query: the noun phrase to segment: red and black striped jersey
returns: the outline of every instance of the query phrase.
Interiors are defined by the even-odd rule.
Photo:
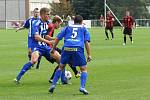
[[[114,19],[112,15],[107,15],[106,18],[106,27],[113,27],[113,25]]]
[[[47,25],[49,26],[48,27],[47,34],[51,37],[53,37],[54,33],[54,31],[56,28],[55,24],[51,23]],[[48,45],[51,47],[52,47],[52,45]]]
[[[124,27],[131,28],[133,27],[134,20],[132,16],[124,16],[123,19],[123,23],[122,23]]]

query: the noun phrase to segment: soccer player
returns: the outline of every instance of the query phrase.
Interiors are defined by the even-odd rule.
[[[45,37],[50,40],[54,40],[56,38],[53,37],[54,33],[54,30],[59,28],[60,24],[64,21],[57,15],[55,16],[54,17],[52,21],[53,22],[49,24],[48,27],[48,32],[47,30],[48,36]],[[77,71],[76,67],[72,66],[72,65],[70,62],[69,65],[73,71],[75,75],[76,78],[79,78],[80,76],[80,72]],[[51,83],[52,83],[55,71],[57,70],[59,66],[57,66],[54,71],[49,81]],[[55,58],[51,58],[50,62],[53,63],[57,60],[53,59]],[[57,48],[55,48],[59,53],[60,55],[61,53],[61,49]],[[52,47],[52,44],[48,45],[51,47]],[[67,84],[66,82],[62,82],[62,83]]]
[[[91,60],[90,47],[90,33],[88,31],[82,24],[83,19],[82,16],[78,15],[77,15],[74,20],[74,22],[75,24],[65,27],[57,36],[55,40],[55,42],[52,49],[51,48],[51,53],[53,54],[57,45],[62,38],[64,38],[64,44],[62,50],[61,59],[59,67],[55,73],[52,85],[51,86],[49,89],[49,92],[52,93],[53,93],[57,82],[60,77],[62,71],[65,67],[65,65],[71,61],[73,64],[73,66],[80,66],[81,74],[80,80],[81,80],[80,84],[80,88],[79,91],[86,95],[88,94],[88,92],[85,88],[85,86],[87,78],[87,63],[88,62]],[[87,62],[86,62],[85,56],[84,53],[84,46],[85,46],[87,53]]]
[[[38,20],[39,20],[39,9],[37,8],[35,8],[33,12],[33,17],[28,18],[25,22],[24,25],[19,28],[17,28],[16,33],[18,31],[26,28],[29,29],[28,34],[28,56],[29,60],[31,60],[31,56],[32,50],[31,49],[32,43],[32,39],[31,35],[33,23]],[[38,67],[40,63],[41,58],[40,56],[38,60],[37,67]]]
[[[122,21],[123,26],[124,30],[123,28],[124,40],[123,45],[126,45],[126,37],[128,34],[131,42],[132,43],[133,43],[132,34],[132,29],[133,29],[135,24],[134,21],[133,17],[131,15],[130,17],[130,12],[128,11],[126,11],[126,14],[123,18],[123,23]]]
[[[110,11],[107,12],[106,21],[105,20],[106,24],[105,29],[106,39],[104,40],[109,40],[108,31],[109,30],[112,36],[112,40],[111,38],[112,41],[114,39],[113,26],[114,19]]]
[[[101,14],[100,18],[99,16],[100,26],[103,27],[104,25],[104,16]]]
[[[30,69],[33,64],[35,64],[40,56],[44,56],[48,61],[51,57],[55,58],[57,63],[59,63],[60,59],[60,54],[56,51],[54,51],[54,53],[50,55],[50,52],[51,48],[46,44],[50,44],[54,42],[47,40],[44,38],[46,35],[48,27],[48,23],[49,15],[50,10],[47,8],[41,8],[40,11],[40,20],[38,20],[33,24],[32,29],[31,36],[32,42],[31,51],[32,49],[31,59],[30,61],[23,65],[23,66],[20,72],[17,76],[14,81],[17,83],[19,83],[20,80],[25,73],[26,72]]]

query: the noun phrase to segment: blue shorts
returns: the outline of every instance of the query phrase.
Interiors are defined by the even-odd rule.
[[[71,62],[73,65],[74,66],[85,66],[86,64],[86,59],[84,53],[84,49],[82,48],[77,47],[79,48],[72,48],[74,49],[69,48],[65,49],[65,46],[62,50],[61,57],[61,62],[60,60],[61,64],[67,64]]]
[[[50,52],[51,48],[48,46],[40,46],[32,48],[32,52],[38,51],[40,55],[40,56],[44,56],[48,61],[51,59]]]
[[[28,37],[28,49],[31,48],[32,44],[32,37]]]

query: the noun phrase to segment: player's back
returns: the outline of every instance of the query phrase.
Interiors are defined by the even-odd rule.
[[[73,24],[75,25],[70,25],[65,28],[64,29],[60,34],[61,35],[58,35],[58,37],[62,35],[61,34],[64,34],[62,36],[64,37],[64,47],[79,47],[84,48],[84,43],[86,40],[90,40],[90,36],[89,33],[86,28],[82,25],[80,25],[76,24],[78,25]]]

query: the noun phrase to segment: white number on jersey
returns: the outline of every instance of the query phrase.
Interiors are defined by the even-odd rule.
[[[77,36],[77,32],[78,28],[73,28],[73,32],[72,33],[71,38],[76,38]]]

